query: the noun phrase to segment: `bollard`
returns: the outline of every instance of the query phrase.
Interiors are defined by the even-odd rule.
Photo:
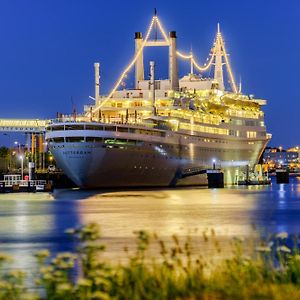
[[[36,187],[34,185],[33,183],[32,185],[30,181],[28,181],[27,192],[35,192],[36,191]]]
[[[2,182],[1,187],[1,193],[5,193],[5,182]]]
[[[45,184],[44,187],[44,191],[47,192],[53,192],[53,184],[52,186],[51,182],[49,182]]]
[[[212,170],[207,170],[206,173],[207,173],[208,185],[209,188],[224,188],[224,174],[221,170],[217,169],[210,169]]]
[[[277,184],[285,183],[289,183],[289,172],[287,170],[283,169],[277,169],[276,172],[276,180]]]
[[[19,192],[20,188],[19,184],[13,184],[12,187],[12,191],[15,192]]]

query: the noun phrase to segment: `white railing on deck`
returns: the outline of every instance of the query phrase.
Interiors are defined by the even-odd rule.
[[[29,182],[31,187],[34,186],[42,186],[46,185],[47,181],[45,180],[4,180],[0,181],[0,186],[3,186],[3,182],[7,188],[13,185],[17,185],[25,187],[29,186]]]

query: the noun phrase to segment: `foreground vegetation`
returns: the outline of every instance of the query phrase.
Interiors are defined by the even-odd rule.
[[[110,262],[101,257],[105,248],[100,239],[99,227],[95,224],[91,224],[67,232],[79,240],[79,246],[76,253],[59,253],[54,259],[46,249],[35,254],[40,269],[35,276],[35,284],[38,289],[33,291],[25,287],[26,274],[20,271],[8,271],[7,266],[11,259],[4,254],[0,255],[0,299],[12,300],[17,299],[49,299],[54,300],[63,299],[70,300],[109,299],[258,299],[300,299],[300,256],[297,249],[298,242],[295,238],[295,245],[292,250],[286,246],[287,236],[284,232],[280,234],[267,243],[262,241],[247,243],[240,240],[234,240],[232,246],[232,255],[228,258],[221,261],[213,261],[198,254],[201,249],[197,249],[190,236],[181,241],[177,236],[172,236],[172,242],[167,244],[156,236],[140,231],[136,233],[137,237],[136,249],[132,252],[125,248],[128,258],[125,262]],[[202,238],[204,246],[213,243],[216,253],[220,253],[221,249],[213,231],[209,233],[204,232]],[[150,248],[155,245],[154,250]]]

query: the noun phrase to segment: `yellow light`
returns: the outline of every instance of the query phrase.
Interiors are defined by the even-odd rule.
[[[190,59],[194,56],[192,54],[188,55],[186,55],[178,51],[175,53],[180,57],[184,59]]]
[[[130,70],[134,65],[139,56],[143,50],[148,40],[153,26],[155,21],[157,23],[158,18],[155,15],[152,19],[145,38],[141,47],[137,52],[133,59],[125,69],[119,78],[117,82],[113,88],[110,93],[104,101],[97,107],[92,111],[93,113],[98,111],[112,96],[114,92],[115,92],[121,83],[124,77]]]
[[[168,42],[169,42],[169,40],[160,22],[157,16],[153,17],[156,18],[156,22],[160,30],[163,35],[164,39]]]
[[[228,57],[223,39],[220,32],[218,32],[217,36],[220,40],[222,48],[223,48],[225,61],[226,65],[229,75],[232,88],[234,93],[237,93],[238,91],[233,74]]]
[[[115,85],[107,97],[95,108],[87,114],[91,117],[91,113],[95,113],[109,100],[118,88],[133,66],[142,52],[148,40],[153,27],[154,23],[157,24],[166,42],[170,42],[169,41],[168,37],[157,16],[154,16],[152,19],[146,35],[142,45],[135,55],[132,60],[127,66],[123,72],[120,76]],[[231,86],[234,93],[237,93],[238,91],[233,74],[229,61],[224,42],[220,31],[218,31],[216,40],[214,43],[215,46],[217,39],[221,44],[221,46],[224,52],[224,56],[226,65],[230,79]],[[190,59],[192,64],[201,72],[207,71],[211,66],[213,62],[215,55],[215,48],[214,46],[211,52],[211,57],[207,63],[202,66],[197,63],[193,55],[194,54],[186,55],[178,51],[177,52],[178,56],[184,59]]]
[[[194,58],[193,54],[191,54],[187,55],[182,53],[178,51],[176,52],[179,57],[185,59],[190,59],[195,67],[201,72],[207,71],[211,66],[213,61],[215,52],[213,52],[211,53],[211,57],[209,61],[206,65],[202,66],[198,64]]]
[[[194,59],[193,57],[192,60],[192,61],[195,67],[201,72],[203,72],[209,69],[212,64],[214,57],[215,54],[213,53],[212,52],[211,57],[208,63],[208,64],[203,67],[202,67],[199,65],[197,63]]]

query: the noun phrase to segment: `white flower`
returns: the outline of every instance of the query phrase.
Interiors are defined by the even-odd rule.
[[[280,239],[284,239],[288,238],[288,233],[286,232],[281,232],[277,234],[276,237]]]
[[[291,253],[291,250],[286,246],[285,245],[277,247],[277,251],[279,251],[287,253]]]
[[[256,249],[256,251],[261,252],[271,252],[271,248],[267,246],[257,246]]]

